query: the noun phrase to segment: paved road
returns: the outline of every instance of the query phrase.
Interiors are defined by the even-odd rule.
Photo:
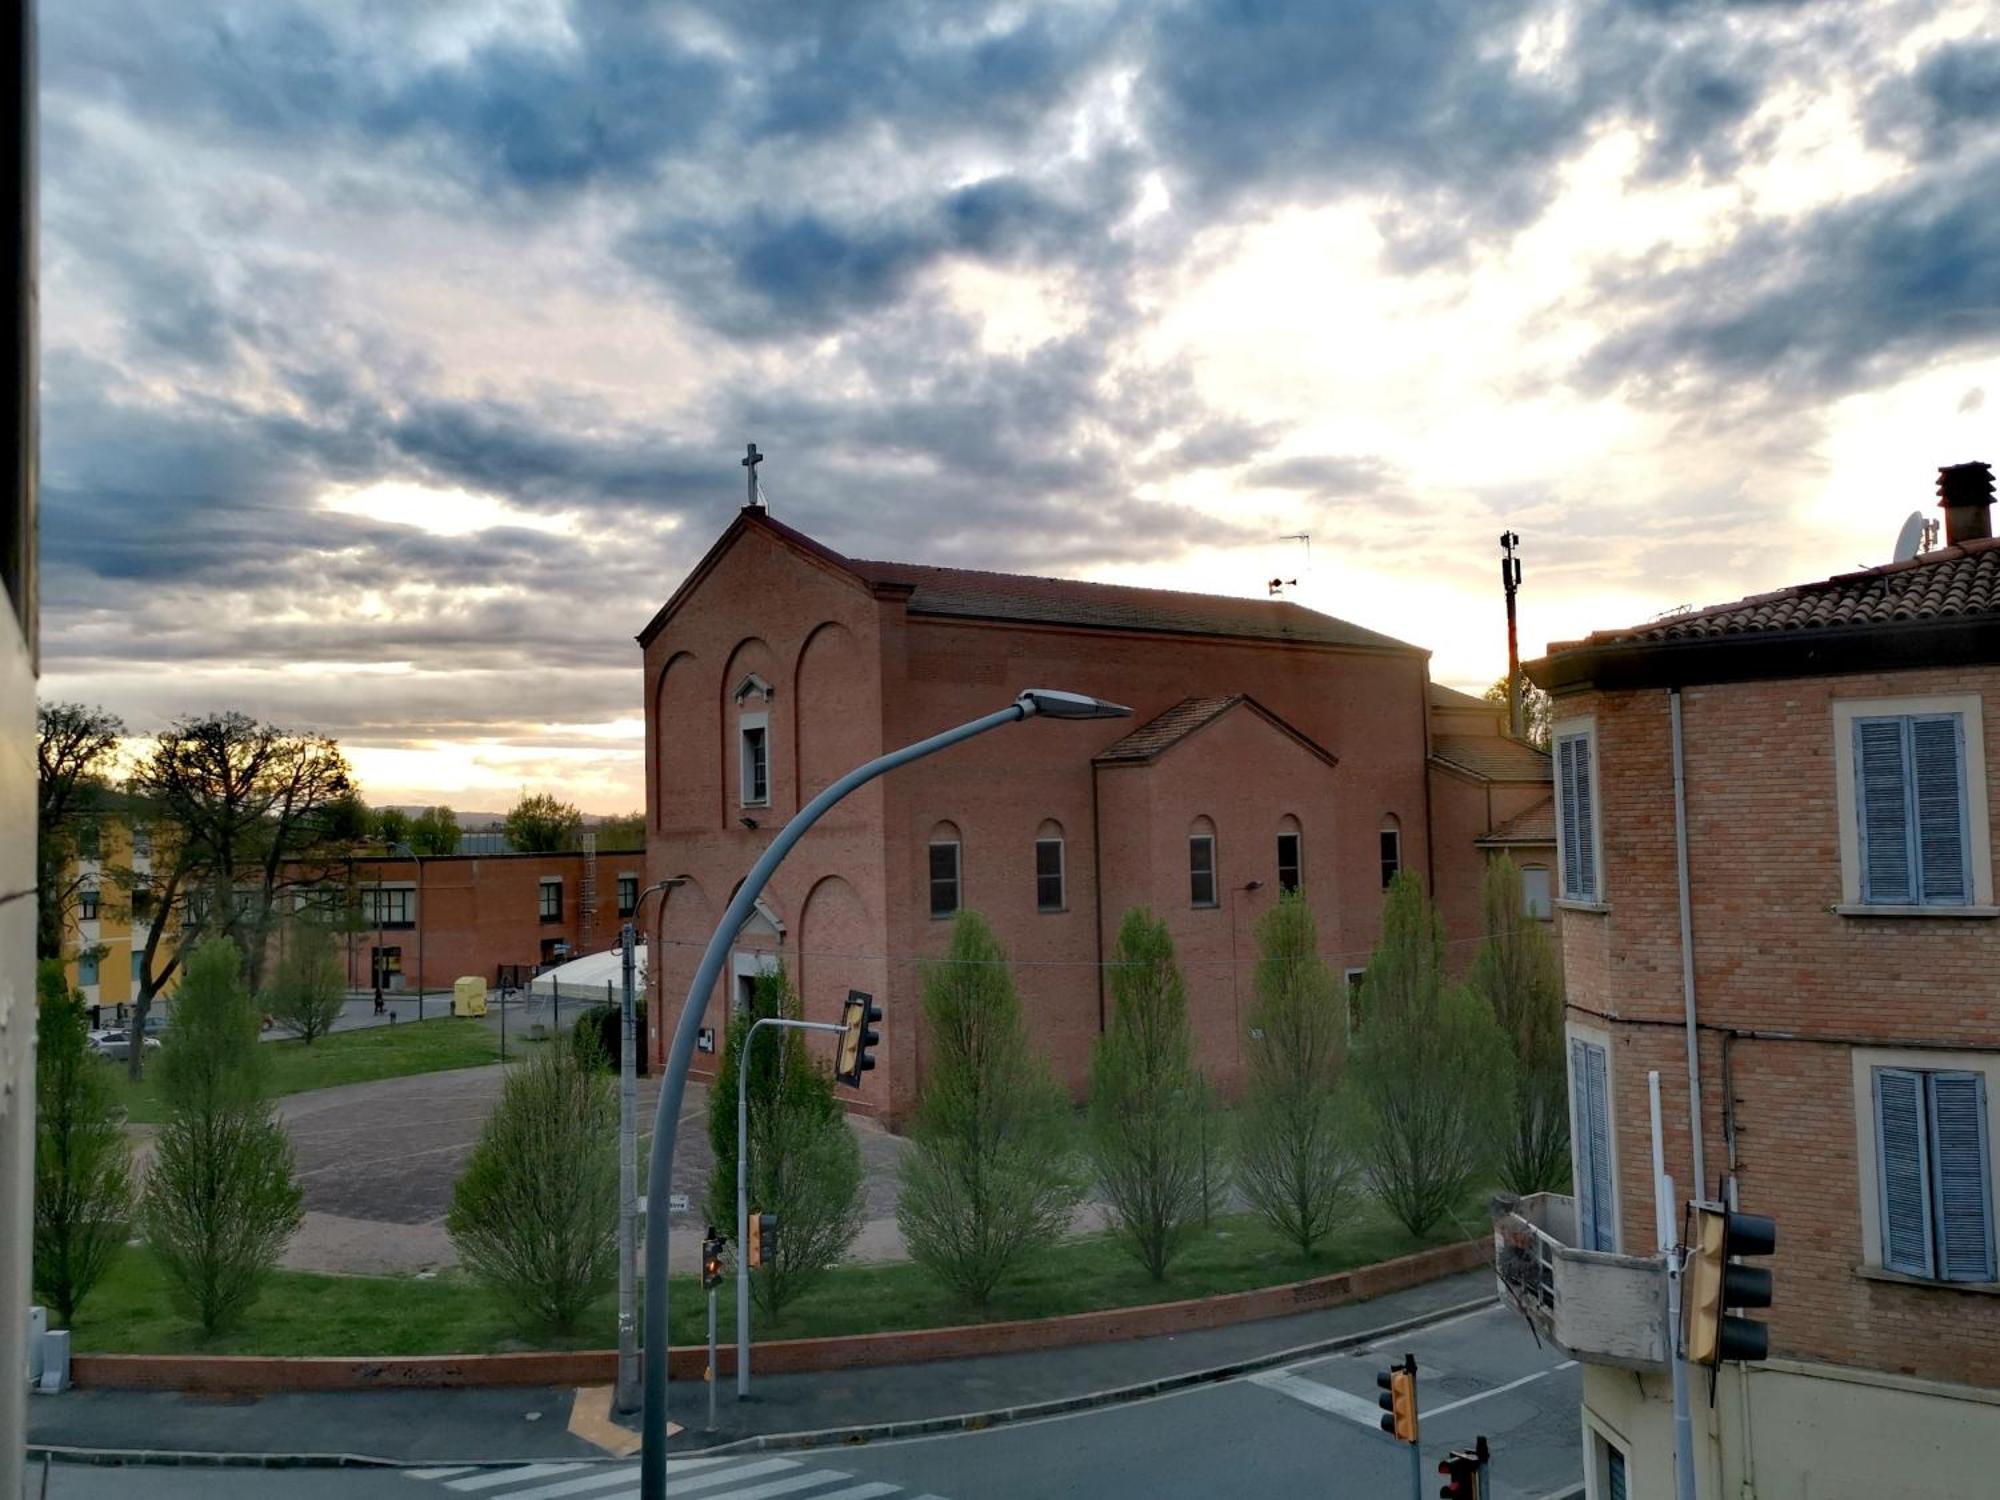
[[[1422,1494],[1437,1492],[1436,1463],[1446,1450],[1486,1434],[1496,1456],[1487,1496],[1507,1500],[1567,1494],[1579,1485],[1579,1372],[1555,1350],[1538,1348],[1517,1317],[1497,1309],[1445,1322],[1374,1349],[1321,1359],[1167,1397],[1045,1421],[911,1441],[832,1449],[688,1459],[675,1467],[669,1493],[716,1500],[1004,1500],[1039,1496],[1118,1500],[1249,1495],[1264,1500],[1375,1500],[1408,1494],[1408,1452],[1376,1432],[1374,1372],[1407,1350],[1418,1356],[1423,1421]],[[553,1462],[512,1468],[393,1471],[133,1471],[57,1468],[51,1500],[237,1500],[266,1494],[329,1500],[627,1500],[637,1492],[634,1465]]]

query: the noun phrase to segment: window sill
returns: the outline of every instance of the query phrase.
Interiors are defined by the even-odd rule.
[[[766,798],[758,801],[743,801],[739,803],[739,807],[744,810],[767,810],[771,805],[770,799]]]
[[[564,920],[561,915],[544,915],[539,918],[541,924],[548,925],[560,925]]]
[[[1554,904],[1558,910],[1604,914],[1610,911],[1609,903],[1599,900],[1581,900],[1569,898],[1558,898]]]
[[[1037,915],[1055,915],[1066,914],[1070,910],[1065,906],[1051,907],[1037,906]]]
[[[1916,906],[1849,904],[1842,903],[1830,908],[1834,913],[1844,917],[1877,918],[1935,918],[1984,920],[2000,918],[2000,906],[1986,905],[1940,906]]]
[[[930,920],[940,922],[953,920],[958,913],[954,910],[950,912],[940,912],[934,911],[930,913]]]
[[[413,921],[395,921],[383,922],[375,924],[372,930],[382,932],[407,931],[415,929],[417,923]]]
[[[1199,902],[1191,903],[1190,909],[1199,911],[1216,910],[1221,910],[1221,902]]]
[[[1988,1282],[1955,1282],[1915,1277],[1887,1270],[1878,1266],[1862,1265],[1854,1268],[1854,1275],[1859,1279],[1914,1288],[1988,1296],[2000,1296],[2000,1283]]]

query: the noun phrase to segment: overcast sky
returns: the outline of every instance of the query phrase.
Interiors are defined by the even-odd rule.
[[[340,737],[373,799],[503,807],[525,785],[607,811],[641,804],[638,630],[742,502],[742,444],[757,440],[774,513],[847,553],[1255,594],[1281,573],[1305,603],[1432,648],[1437,679],[1477,690],[1505,666],[1495,538],[1508,525],[1524,537],[1523,647],[1883,560],[1941,464],[2000,455],[2000,48],[1985,1],[1190,0],[1186,3],[435,0],[64,0],[43,5],[44,696],[102,701],[143,731],[181,713],[233,706]]]

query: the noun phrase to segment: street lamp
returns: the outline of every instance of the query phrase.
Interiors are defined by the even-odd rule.
[[[1039,715],[1066,720],[1129,717],[1131,709],[1084,695],[1031,688],[1006,707],[865,763],[821,791],[784,826],[755,862],[717,924],[701,958],[676,1025],[659,1092],[648,1180],[648,1208],[669,1201],[673,1152],[686,1079],[700,1022],[730,946],[778,866],[814,823],[848,794],[887,772],[992,730]],[[668,1217],[657,1213],[645,1241],[645,1277],[649,1292],[645,1304],[641,1500],[666,1500],[668,1341]]]
[[[424,1018],[425,971],[424,956],[424,944],[426,929],[423,910],[424,898],[423,859],[407,842],[391,842],[388,847],[392,850],[401,849],[411,857],[417,865],[418,886],[417,930],[418,948],[418,1007],[417,1018],[420,1023]],[[377,903],[379,911],[381,899],[378,887]]]

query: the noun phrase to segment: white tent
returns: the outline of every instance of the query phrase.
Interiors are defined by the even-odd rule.
[[[587,954],[545,971],[532,979],[528,992],[532,998],[553,998],[559,993],[563,1000],[604,1000],[607,996],[606,985],[610,986],[609,997],[616,1000],[622,979],[622,956],[617,947],[602,952]],[[637,990],[642,997],[645,990],[647,971],[646,945],[641,941],[635,949]]]

